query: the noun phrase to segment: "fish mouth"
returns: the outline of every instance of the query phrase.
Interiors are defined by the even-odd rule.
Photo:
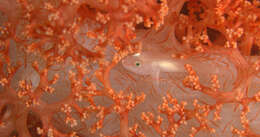
[[[123,66],[130,66],[132,64],[130,62],[125,59],[123,59],[122,62]]]
[[[125,59],[124,59],[121,61],[123,65],[126,65],[127,64]]]

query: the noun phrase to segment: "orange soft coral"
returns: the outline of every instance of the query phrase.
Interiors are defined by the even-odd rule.
[[[227,137],[236,135],[245,137],[260,136],[259,127],[259,104],[260,100],[259,83],[259,48],[260,44],[259,23],[259,8],[260,4],[258,0],[7,0],[0,0],[0,137],[14,136],[27,137],[150,137],[222,136]],[[148,75],[138,75],[138,73],[128,71],[121,64],[122,59],[129,55],[149,51],[155,55],[163,55],[183,63],[183,71],[179,72],[168,71],[162,72],[157,80],[160,81],[157,87],[153,87],[154,79]],[[158,89],[162,92],[154,92]]]

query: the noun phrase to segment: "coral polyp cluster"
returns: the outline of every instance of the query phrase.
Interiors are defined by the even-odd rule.
[[[228,137],[234,136],[249,137],[260,137],[259,127],[260,121],[259,110],[260,95],[259,80],[260,62],[259,58],[260,36],[260,1],[256,0],[0,0],[0,137],[132,137],[201,137],[205,136]],[[157,88],[154,84],[155,79],[151,76],[128,71],[121,63],[126,57],[146,52],[150,52],[159,59],[161,54],[183,63],[183,71],[174,72],[174,71],[161,72]],[[163,64],[166,68],[168,64]]]

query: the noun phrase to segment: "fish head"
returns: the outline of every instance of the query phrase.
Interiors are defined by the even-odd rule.
[[[146,59],[145,58],[141,53],[137,53],[133,55],[130,55],[126,57],[122,60],[122,64],[125,69],[127,69],[127,70],[140,75],[150,75],[152,73],[151,70],[151,61],[150,61]]]

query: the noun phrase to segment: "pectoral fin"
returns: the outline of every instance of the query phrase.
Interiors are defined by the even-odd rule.
[[[159,83],[160,70],[158,69],[156,70],[154,70],[152,75],[153,85],[156,91],[157,89],[157,92],[160,92]]]

